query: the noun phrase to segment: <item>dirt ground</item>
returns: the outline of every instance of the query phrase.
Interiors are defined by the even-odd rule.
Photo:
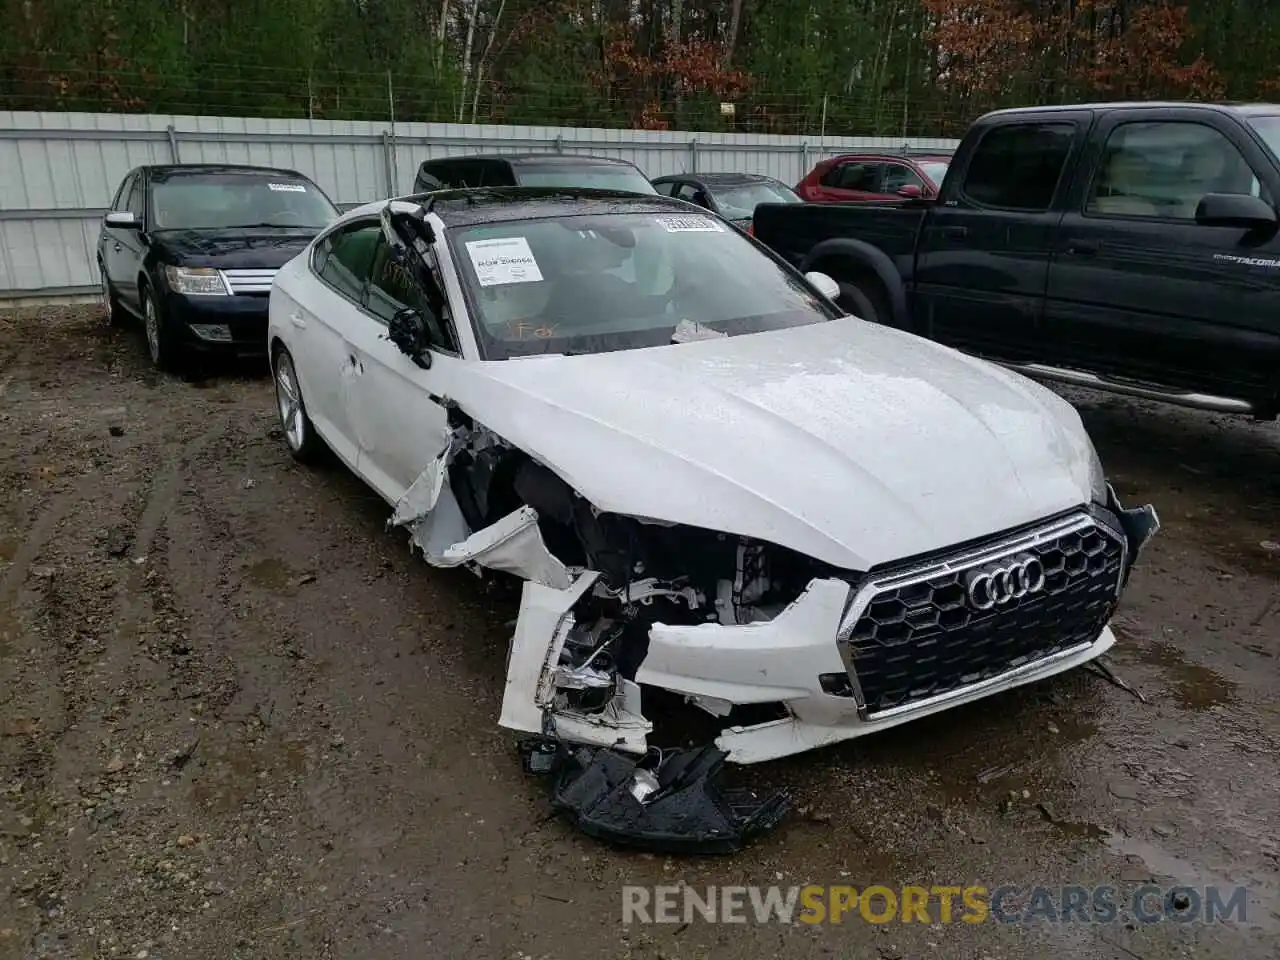
[[[1124,500],[1155,502],[1166,525],[1136,571],[1118,619],[1114,668],[1146,701],[1085,669],[864,740],[743,772],[759,783],[787,787],[799,809],[775,832],[732,858],[678,859],[608,849],[549,817],[542,784],[521,774],[512,736],[495,726],[515,594],[463,572],[431,570],[385,527],[387,507],[340,466],[297,467],[278,438],[266,371],[231,367],[194,383],[150,373],[137,331],[107,331],[92,308],[61,308],[0,317],[0,957],[263,958],[666,958],[1050,958],[1274,957],[1280,918],[1280,749],[1280,426],[1073,393]],[[621,925],[622,884],[709,884],[1078,885],[1207,884],[1249,887],[1247,922],[870,924],[856,917],[838,925]]]

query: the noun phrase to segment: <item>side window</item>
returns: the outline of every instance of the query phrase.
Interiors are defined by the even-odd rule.
[[[924,189],[924,183],[921,177],[911,168],[902,164],[886,164],[882,193],[893,193],[908,185],[913,185]]]
[[[362,301],[365,284],[369,277],[375,248],[381,235],[379,225],[375,223],[361,222],[332,233],[319,247],[313,265],[324,282],[345,297],[357,303]]]
[[[822,186],[837,188],[841,186],[840,181],[843,170],[850,164],[846,163],[837,163],[828,168],[823,174],[819,181]]]
[[[127,201],[133,186],[137,179],[138,174],[134,173],[129,175],[122,181],[112,202],[110,210],[119,211],[128,210]]]
[[[837,167],[831,182],[824,181],[826,185],[841,189],[873,193],[880,192],[880,185],[882,165],[877,163],[855,162],[844,163]]]
[[[373,258],[366,306],[367,310],[385,323],[389,323],[399,310],[410,308],[427,317],[436,316],[426,297],[403,267],[395,261],[389,244],[380,235]],[[448,324],[442,321],[441,325],[450,342],[440,345],[449,350],[458,351]]]
[[[678,181],[671,181],[655,184],[655,189],[660,195],[667,196],[674,196],[681,185]]]
[[[142,174],[137,174],[133,179],[129,192],[126,197],[123,209],[133,212],[140,220],[144,215],[144,187]]]
[[[681,199],[705,207],[709,207],[709,202],[704,190],[694,184],[684,182],[676,196]]]
[[[961,190],[967,198],[980,205],[1002,209],[1039,212],[1048,210],[1070,153],[1076,129],[1073,123],[1045,122],[1018,124],[995,127],[984,134],[970,160]]]
[[[1202,123],[1184,121],[1128,122],[1117,126],[1109,136],[1086,202],[1085,212],[1098,215],[1150,217],[1166,219],[1193,220],[1200,200],[1206,193],[1231,193],[1261,195],[1260,183],[1238,149],[1222,133]]]

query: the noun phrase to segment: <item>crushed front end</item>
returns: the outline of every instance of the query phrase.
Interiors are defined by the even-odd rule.
[[[582,829],[608,838],[630,823],[633,841],[678,849],[662,813],[688,803],[686,845],[726,850],[776,821],[786,804],[780,797],[729,802],[713,783],[722,760],[749,765],[857,737],[1071,669],[1104,653],[1116,640],[1107,625],[1140,550],[1160,526],[1153,508],[1124,509],[1109,486],[1106,499],[1017,529],[862,571],[841,570],[782,547],[739,536],[598,511],[555,472],[458,414],[437,458],[402,499],[391,522],[407,529],[433,565],[488,567],[525,579],[510,655],[499,723],[527,735],[526,761],[554,753],[553,798]],[[694,757],[659,750],[641,692],[646,685],[675,693],[721,721],[712,752]],[[660,793],[644,785],[665,776],[681,786]]]

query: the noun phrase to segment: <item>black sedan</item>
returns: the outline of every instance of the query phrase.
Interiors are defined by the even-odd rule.
[[[156,367],[176,369],[194,353],[214,351],[248,355],[265,352],[269,295],[276,271],[305,247],[321,228],[339,215],[339,210],[315,183],[295,171],[249,166],[181,164],[137,167],[125,177],[104,220],[97,255],[107,313],[114,324],[133,316],[142,319],[151,358]]]
[[[776,179],[763,175],[740,173],[699,173],[662,176],[651,181],[659,194],[689,201],[712,211],[750,233],[755,207],[762,203],[798,203],[803,201],[791,188]]]

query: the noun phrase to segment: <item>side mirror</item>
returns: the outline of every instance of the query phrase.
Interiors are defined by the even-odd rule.
[[[411,308],[406,308],[396,312],[389,323],[388,338],[420,368],[427,369],[431,366],[430,337],[425,319],[418,311]]]
[[[922,197],[923,193],[921,187],[915,184],[906,184],[899,188],[896,192],[898,196],[908,199],[918,199]]]
[[[833,301],[839,296],[841,292],[839,284],[827,274],[815,271],[805,273],[805,279],[821,293],[826,298]]]
[[[1271,205],[1259,198],[1248,194],[1210,193],[1203,196],[1196,207],[1195,218],[1198,225],[1236,227],[1244,229],[1274,228],[1277,224],[1277,213]]]
[[[110,211],[105,215],[104,222],[107,227],[122,229],[140,229],[141,225],[140,221],[136,214],[130,211]]]

